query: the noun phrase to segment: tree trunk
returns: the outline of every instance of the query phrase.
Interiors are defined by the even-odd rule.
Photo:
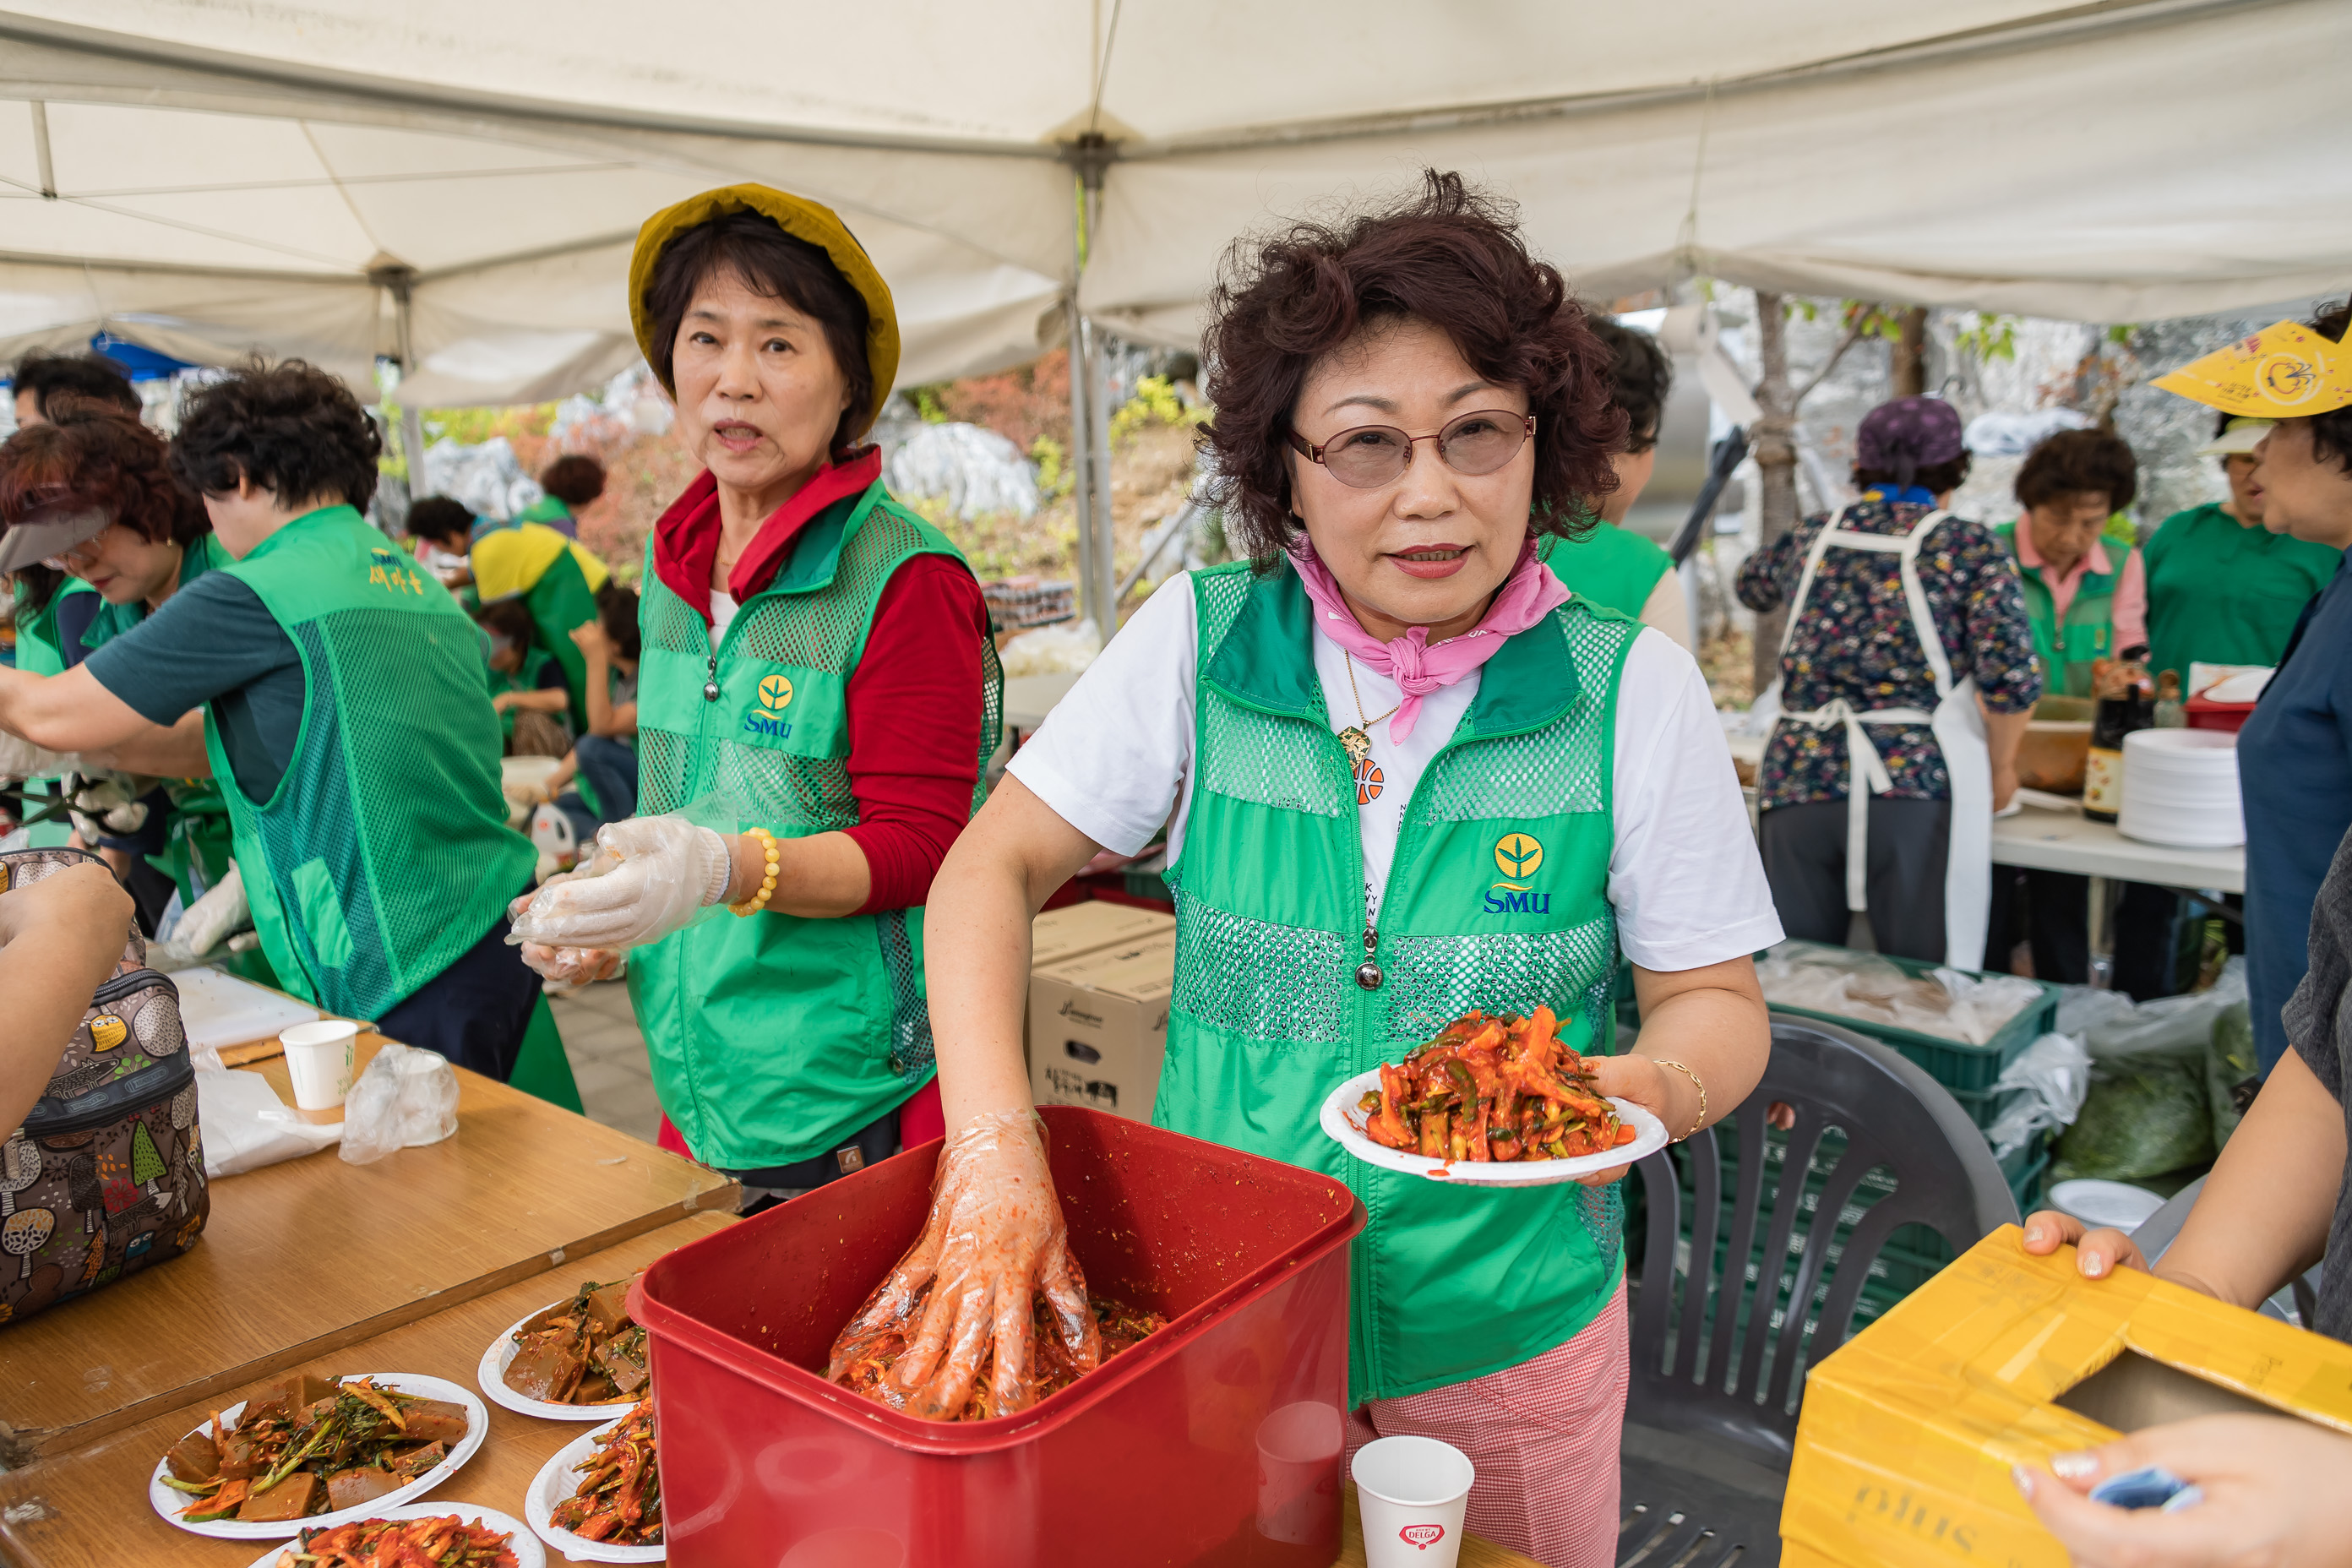
[[[1899,316],[1900,335],[1891,349],[1891,374],[1894,398],[1921,395],[1927,392],[1927,309],[1920,306],[1903,310]]]
[[[1760,548],[1766,549],[1795,529],[1799,514],[1795,470],[1798,458],[1793,442],[1794,423],[1786,342],[1784,300],[1781,294],[1759,290],[1756,295],[1761,378],[1754,392],[1763,414],[1749,435],[1759,472]],[[1779,651],[1786,607],[1757,616],[1752,659],[1754,690],[1759,694],[1779,673]]]

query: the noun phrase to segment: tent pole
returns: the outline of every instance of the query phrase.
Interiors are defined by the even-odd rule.
[[[400,372],[404,379],[416,371],[413,335],[413,291],[415,276],[414,269],[398,264],[376,268],[371,274],[372,280],[391,292],[395,307],[395,347]],[[409,492],[412,501],[420,495],[424,480],[424,447],[420,411],[404,397],[401,402],[400,437],[407,468]]]
[[[1105,644],[1118,629],[1111,457],[1109,438],[1109,394],[1101,332],[1090,318],[1083,318],[1087,350],[1089,463],[1095,480],[1089,531],[1093,533],[1091,584],[1098,611],[1097,625]]]
[[[1090,436],[1087,361],[1084,318],[1078,312],[1074,288],[1068,308],[1068,368],[1071,422],[1071,474],[1077,550],[1076,574],[1079,616],[1093,619],[1098,629],[1103,626],[1093,568],[1093,449]]]

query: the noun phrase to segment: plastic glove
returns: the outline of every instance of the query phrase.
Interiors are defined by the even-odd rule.
[[[949,1138],[940,1157],[931,1211],[924,1232],[836,1340],[828,1375],[837,1379],[860,1354],[900,1335],[907,1343],[880,1386],[884,1397],[913,1415],[934,1420],[952,1418],[964,1409],[983,1362],[991,1360],[988,1413],[999,1416],[1028,1407],[1037,1397],[1031,1350],[1034,1293],[1044,1291],[1075,1365],[1088,1372],[1100,1363],[1100,1335],[1081,1278],[1067,1250],[1065,1219],[1050,1177],[1040,1122],[1032,1111],[976,1116]]]
[[[700,910],[724,900],[732,866],[727,843],[715,832],[670,815],[606,824],[598,832],[594,853],[577,871],[545,881],[511,922],[509,943],[615,950],[656,942],[690,923]]]
[[[521,954],[526,965],[547,979],[567,986],[579,986],[618,976],[625,972],[626,955],[608,949],[567,947],[528,942],[521,945]]]
[[[75,755],[50,752],[10,732],[0,731],[0,781],[59,775],[73,771],[79,760]]]

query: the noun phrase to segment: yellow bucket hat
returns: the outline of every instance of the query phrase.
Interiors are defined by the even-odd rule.
[[[852,232],[831,208],[759,184],[741,184],[704,192],[655,214],[640,228],[629,271],[629,302],[635,335],[649,363],[655,363],[653,319],[647,306],[647,295],[659,256],[680,234],[707,221],[740,211],[752,211],[773,220],[789,235],[821,248],[868,307],[866,353],[875,390],[858,433],[870,426],[893,386],[900,355],[900,336],[890,289]]]
[[[2152,384],[2231,415],[2273,420],[2318,415],[2352,405],[2352,353],[2298,322],[2283,321],[2157,379]]]

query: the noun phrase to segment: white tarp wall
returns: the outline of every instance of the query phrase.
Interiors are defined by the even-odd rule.
[[[631,357],[623,277],[635,227],[654,208],[714,183],[758,178],[839,206],[898,294],[910,383],[1015,362],[1057,339],[1075,267],[1071,139],[1094,130],[1113,144],[1080,302],[1114,331],[1150,342],[1190,342],[1218,255],[1234,234],[1347,195],[1397,187],[1426,163],[1460,169],[1520,201],[1538,247],[1588,293],[1620,294],[1703,274],[1785,289],[2117,321],[2252,306],[2352,283],[2352,100],[2340,88],[2352,27],[2345,0],[1664,0],[1638,8],[1591,0],[1355,0],[1344,5],[1254,0],[876,0],[850,8],[791,0],[751,7],[589,0],[280,0],[263,7],[191,0],[16,0],[0,15],[0,357],[107,330],[185,358],[219,360],[250,347],[309,354],[363,385],[373,354],[411,360],[410,398],[438,405],[545,399],[601,382]],[[404,343],[393,279],[410,299]]]

